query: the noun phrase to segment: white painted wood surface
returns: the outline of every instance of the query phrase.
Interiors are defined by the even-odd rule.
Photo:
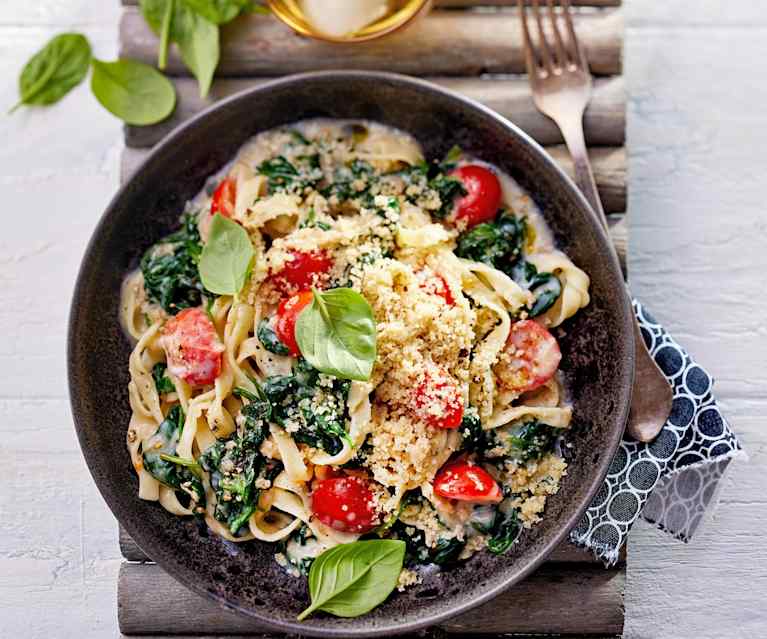
[[[767,636],[767,543],[767,497],[763,488],[767,462],[765,331],[767,300],[761,292],[767,259],[764,183],[767,172],[765,108],[767,104],[767,15],[760,3],[719,0],[627,0],[626,72],[629,95],[631,274],[634,291],[717,378],[720,399],[750,453],[751,463],[737,465],[726,481],[717,515],[687,547],[643,525],[632,536],[628,571],[626,636],[633,638],[741,638]],[[115,522],[101,500],[82,461],[71,424],[66,389],[64,350],[69,299],[78,263],[93,226],[117,185],[120,125],[99,108],[84,86],[54,108],[0,116],[0,172],[4,225],[0,237],[0,453],[5,465],[0,490],[0,637],[101,639],[116,636],[115,588],[119,559]],[[97,57],[114,56],[119,8],[112,0],[4,0],[0,5],[0,107],[14,104],[17,69],[50,35],[65,30],[84,30],[92,40]]]

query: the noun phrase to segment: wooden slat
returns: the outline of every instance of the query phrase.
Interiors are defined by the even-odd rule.
[[[474,78],[440,78],[431,78],[436,84],[481,102],[501,115],[511,120],[541,144],[548,145],[560,144],[564,141],[558,127],[535,107],[529,85],[525,78],[488,79]],[[133,147],[147,147],[155,144],[174,128],[200,111],[210,106],[220,99],[267,82],[267,78],[220,79],[215,82],[207,99],[200,98],[196,82],[190,78],[175,78],[174,83],[178,94],[177,107],[172,117],[157,125],[140,127],[127,126],[125,130],[126,145]],[[587,144],[591,146],[621,146],[625,140],[625,118],[626,110],[624,81],[622,75],[596,80],[593,96],[584,118],[584,127]]]
[[[568,566],[557,564],[544,567],[491,602],[439,626],[450,635],[462,636],[499,633],[574,634],[621,634],[623,627],[623,598],[625,570],[606,571],[602,567],[579,564]],[[189,591],[154,564],[124,563],[120,569],[118,585],[118,616],[120,631],[126,634],[262,634],[269,631],[252,620],[225,610],[213,602]]]
[[[568,542],[563,542],[550,556],[548,561],[552,562],[567,563],[598,563],[592,552],[579,548]],[[149,562],[151,560],[139,547],[129,534],[120,525],[119,530],[119,545],[121,553],[126,560],[136,562]],[[623,552],[620,561],[618,565],[622,565],[625,560],[625,552]]]
[[[285,25],[269,16],[257,15],[245,16],[224,27],[222,53],[218,73],[223,76],[271,76],[313,70],[346,68],[383,70],[420,75],[474,76],[483,73],[523,73],[525,69],[519,16],[513,13],[505,14],[502,19],[492,13],[437,10],[408,29],[381,40],[356,44],[330,44],[298,36]],[[577,14],[576,28],[589,60],[592,72],[599,75],[620,74],[623,24],[622,9],[604,9]],[[155,63],[158,40],[135,7],[126,7],[120,25],[120,55],[148,62]],[[174,51],[168,63],[168,73],[186,75],[187,71]]]

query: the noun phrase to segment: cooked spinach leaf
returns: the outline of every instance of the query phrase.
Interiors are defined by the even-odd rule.
[[[482,427],[478,412],[474,409],[465,411],[461,424],[459,428],[459,432],[462,436],[462,448],[467,451],[472,452],[482,453],[489,448],[488,443],[488,438],[489,432],[484,430]]]
[[[454,199],[467,195],[467,191],[460,180],[449,175],[440,174],[428,182],[428,187],[438,193],[441,203],[440,208],[432,214],[439,219],[443,219],[449,216],[452,211]]]
[[[460,236],[456,253],[460,257],[483,263],[505,271],[520,255],[525,238],[526,226],[524,218],[518,218],[507,211],[502,211],[493,222],[479,224]]]
[[[262,162],[257,169],[258,173],[268,178],[268,193],[284,192],[301,195],[307,187],[314,188],[322,179],[323,175],[319,163],[318,155],[308,155],[295,158],[295,164],[290,162],[283,155]]]
[[[495,554],[502,554],[508,551],[517,540],[521,527],[516,510],[511,510],[505,516],[499,509],[491,532],[492,536],[487,540],[487,547],[489,551]]]
[[[150,300],[159,304],[167,313],[174,314],[185,308],[195,307],[201,304],[206,291],[200,280],[198,269],[198,263],[203,249],[197,225],[197,215],[189,210],[183,215],[181,229],[161,240],[147,251],[141,261],[140,267],[144,278],[144,288]]]
[[[165,418],[149,441],[147,449],[143,453],[143,464],[145,469],[160,482],[185,494],[192,503],[191,507],[195,509],[205,505],[205,492],[194,460],[186,460],[176,457],[176,447],[182,432],[185,418],[183,411],[179,405],[175,405],[169,411]]]
[[[168,393],[175,392],[175,387],[171,379],[165,375],[167,368],[166,364],[159,362],[153,368],[153,376],[158,394],[162,395]]]
[[[267,319],[263,319],[258,323],[257,333],[257,337],[266,350],[267,350],[278,355],[289,355],[290,351],[288,347],[278,339],[275,331],[271,328],[270,323]]]
[[[345,428],[347,415],[346,406],[350,382],[321,374],[301,357],[294,367],[292,376],[272,376],[265,381],[264,392],[273,407],[272,420],[286,428],[295,441],[303,443],[336,455],[342,449],[344,440],[351,442]]]
[[[560,280],[552,273],[547,272],[539,273],[535,265],[520,258],[507,272],[519,285],[529,290],[533,293],[535,300],[529,310],[529,316],[535,317],[544,313],[555,303],[561,294],[562,288]]]
[[[509,433],[508,448],[511,457],[520,461],[527,461],[540,458],[546,452],[550,450],[556,437],[556,429],[535,419],[513,426]]]
[[[259,483],[272,481],[282,469],[281,462],[265,458],[260,452],[260,447],[268,433],[268,423],[271,413],[271,406],[265,396],[238,387],[234,394],[248,400],[241,411],[245,418],[245,425],[229,439],[218,441],[201,455],[199,462],[203,469],[210,473],[210,480],[217,499],[213,517],[226,524],[233,535],[237,535],[257,508],[260,492]]]
[[[339,167],[334,172],[333,182],[321,191],[322,195],[327,198],[336,197],[340,203],[360,198],[368,200],[370,188],[376,180],[375,170],[370,164],[362,160],[354,159],[348,165]],[[357,188],[362,185],[361,189]]]

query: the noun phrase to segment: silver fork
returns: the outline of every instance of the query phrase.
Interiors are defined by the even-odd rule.
[[[564,31],[560,28],[553,0],[547,0],[550,37],[546,33],[544,16],[538,0],[532,0],[531,11],[537,24],[538,48],[534,46],[530,31],[525,0],[518,0],[523,32],[526,64],[535,103],[538,109],[553,120],[559,126],[573,160],[576,183],[589,202],[597,218],[607,233],[608,224],[599,196],[587,152],[583,129],[583,115],[591,97],[592,79],[584,52],[578,41],[573,24],[569,0],[561,0]],[[673,397],[671,387],[647,350],[636,319],[634,325],[636,349],[635,360],[636,365],[631,408],[627,428],[630,435],[639,441],[648,442],[657,436],[670,414]]]

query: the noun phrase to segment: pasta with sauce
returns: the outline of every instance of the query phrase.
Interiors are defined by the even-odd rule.
[[[428,563],[448,565],[484,548],[499,554],[511,548],[520,530],[539,522],[547,496],[556,492],[567,467],[555,444],[570,424],[571,413],[558,371],[561,353],[550,331],[589,303],[589,277],[557,249],[534,202],[509,176],[454,149],[443,161],[427,163],[417,142],[405,133],[370,122],[315,120],[261,133],[185,208],[179,230],[150,248],[122,288],[122,323],[135,344],[130,360],[128,449],[139,480],[139,498],[156,501],[174,515],[201,517],[216,534],[235,542],[274,542],[277,561],[293,574],[305,574],[313,558],[330,547],[371,535],[404,539],[409,569]],[[368,380],[338,378],[314,368],[300,350],[295,333],[296,320],[318,292],[348,287],[365,298],[374,319],[376,354]],[[255,261],[238,295],[214,295],[203,286],[197,269],[215,214],[241,224],[255,250]],[[418,578],[408,569],[400,579],[404,586]]]

